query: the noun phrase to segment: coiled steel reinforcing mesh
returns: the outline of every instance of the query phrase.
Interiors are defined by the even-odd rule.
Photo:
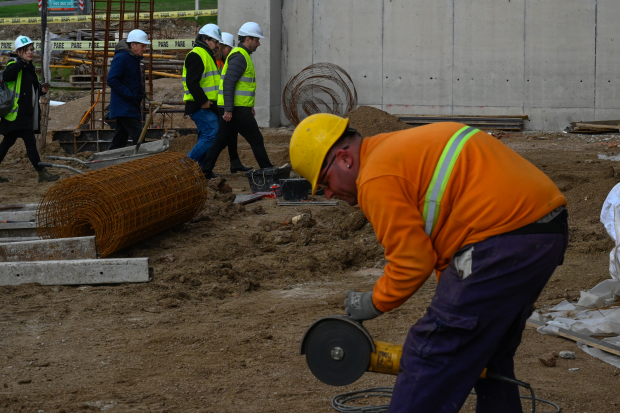
[[[37,212],[38,234],[44,238],[61,238],[96,235],[97,245],[101,256],[105,257],[116,251],[164,230],[192,219],[203,207],[207,198],[207,180],[196,162],[179,153],[167,152],[115,165],[67,178],[55,184],[44,194]]]
[[[283,110],[287,118],[292,125],[296,126],[307,116],[318,113],[329,113],[339,115],[343,115],[354,109],[357,105],[357,93],[351,77],[344,69],[337,65],[329,63],[317,63],[307,67],[289,81],[284,90],[282,98]],[[304,111],[306,116],[300,114],[300,108]]]

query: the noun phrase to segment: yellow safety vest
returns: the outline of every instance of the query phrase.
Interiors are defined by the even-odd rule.
[[[219,93],[217,101],[218,106],[224,106],[224,80],[228,67],[228,62],[231,56],[235,53],[240,53],[245,57],[247,65],[246,69],[242,76],[236,84],[234,94],[234,106],[254,107],[255,103],[256,79],[255,69],[251,57],[244,48],[236,47],[229,53],[224,66],[220,80]]]
[[[202,59],[204,70],[200,80],[200,86],[210,101],[216,101],[218,97],[218,92],[220,81],[220,73],[213,59],[203,47],[194,47],[188,54],[185,59],[192,53],[198,54]],[[184,92],[184,96],[183,101],[194,101],[194,98],[187,88],[186,79],[186,68],[184,63],[182,77]]]
[[[17,77],[16,81],[6,82],[6,85],[9,90],[13,90],[14,100],[12,110],[3,118],[9,121],[13,121],[16,119],[19,106],[18,107],[18,102],[20,93],[22,76],[22,71],[20,70]],[[7,64],[7,68],[11,64],[16,62],[13,60]]]

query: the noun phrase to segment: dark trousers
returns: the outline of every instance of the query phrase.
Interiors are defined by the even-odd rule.
[[[15,144],[17,139],[21,137],[25,144],[28,157],[35,170],[39,171],[45,168],[38,166],[41,161],[37,148],[35,135],[33,129],[25,129],[23,130],[18,130],[12,131],[5,135],[0,145],[0,163],[2,162],[11,147]]]
[[[123,148],[127,146],[128,138],[131,137],[133,145],[137,145],[140,136],[143,129],[139,119],[132,117],[117,117],[115,120],[115,133],[111,144],[108,150]]]
[[[513,358],[520,343],[526,322],[539,295],[563,257],[567,246],[568,231],[561,233],[517,235],[499,235],[473,245],[472,274],[462,280],[453,262],[440,276],[435,295],[426,313],[411,327],[404,345],[399,373],[389,409],[389,413],[458,413],[473,387],[477,394],[477,413],[523,413],[517,386],[500,381],[479,378],[484,368],[510,378],[515,378]]]
[[[219,128],[218,133],[213,144],[206,154],[202,169],[206,173],[211,173],[220,154],[227,145],[234,145],[233,140],[236,140],[237,134],[241,134],[250,145],[254,155],[258,163],[260,168],[267,168],[273,166],[270,161],[264,145],[264,140],[254,116],[253,116],[249,107],[235,107],[233,113],[231,121],[227,123],[222,117],[224,113],[224,108],[219,108]]]

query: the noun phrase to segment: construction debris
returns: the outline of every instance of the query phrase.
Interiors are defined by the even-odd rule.
[[[618,133],[620,130],[620,120],[604,120],[602,121],[595,121],[575,122],[571,122],[569,126],[564,130],[569,133],[590,134],[595,134]]]
[[[38,283],[42,285],[70,285],[93,284],[110,284],[134,282],[148,282],[150,278],[149,273],[148,258],[130,258],[126,259],[106,259],[51,261],[13,262],[0,263],[0,286],[25,284],[30,283]]]
[[[97,251],[95,237],[89,237],[67,238],[61,239],[41,240],[7,243],[2,243],[2,239],[0,239],[0,262],[40,261],[97,259]]]
[[[67,178],[55,184],[43,195],[37,217],[39,234],[45,238],[62,238],[95,235],[101,256],[105,257],[118,250],[176,225],[189,221],[201,210],[207,198],[207,181],[198,165],[182,154],[167,152]]]

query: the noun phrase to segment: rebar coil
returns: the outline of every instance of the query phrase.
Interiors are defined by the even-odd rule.
[[[351,77],[342,67],[329,63],[316,63],[307,67],[289,81],[285,87],[282,97],[283,110],[286,117],[292,125],[296,126],[307,116],[318,113],[329,113],[341,116],[354,109],[357,105],[357,93]],[[300,109],[304,111],[306,116],[300,114]]]
[[[167,152],[119,164],[67,178],[54,184],[43,196],[37,211],[38,234],[44,238],[63,238],[96,235],[97,247],[102,257],[108,256],[114,252],[167,229],[192,219],[203,207],[207,198],[207,181],[198,164],[183,154]]]

